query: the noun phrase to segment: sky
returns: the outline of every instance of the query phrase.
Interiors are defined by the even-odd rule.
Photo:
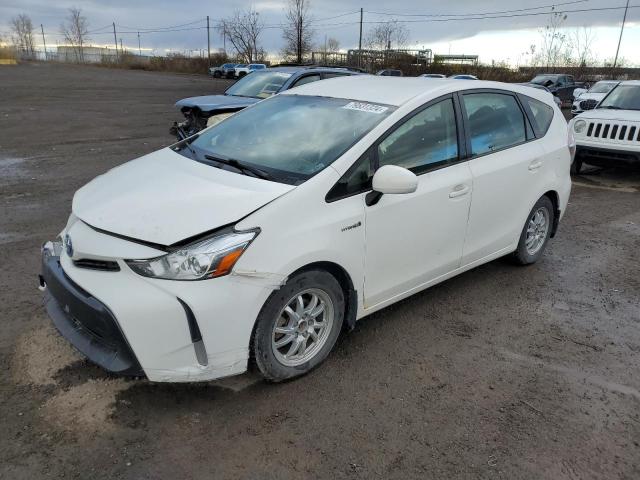
[[[559,11],[568,12],[563,26],[568,34],[586,26],[591,30],[593,54],[601,61],[614,58],[626,0],[456,0],[396,0],[392,2],[385,0],[310,0],[315,32],[314,38],[318,45],[324,43],[325,36],[337,38],[342,50],[358,47],[360,7],[364,9],[364,34],[378,22],[396,19],[403,22],[409,33],[408,48],[428,48],[439,54],[478,54],[482,63],[506,61],[514,66],[527,63],[526,53],[531,45],[541,43],[541,29],[548,24],[552,5]],[[48,49],[63,41],[58,28],[72,6],[81,8],[89,23],[92,44],[113,46],[113,21],[124,46],[134,50],[138,48],[138,30],[143,53],[163,54],[169,51],[179,51],[193,54],[207,48],[206,16],[210,15],[211,27],[220,19],[231,15],[235,9],[252,7],[260,13],[266,27],[261,38],[261,44],[270,54],[277,54],[282,48],[281,25],[285,18],[286,0],[260,0],[256,1],[232,0],[198,1],[194,0],[0,0],[0,35],[9,33],[9,19],[20,13],[28,13],[37,29],[43,24]],[[631,0],[620,55],[629,65],[640,65],[640,0]],[[221,36],[212,27],[211,34],[212,50],[223,47]],[[42,37],[38,34],[37,43],[42,44]]]

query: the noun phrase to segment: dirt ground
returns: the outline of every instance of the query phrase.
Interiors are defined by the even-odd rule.
[[[386,309],[360,322],[352,333],[342,337],[326,364],[302,379],[277,386],[263,383],[251,374],[209,384],[171,385],[113,377],[86,362],[55,332],[42,307],[36,280],[41,242],[55,237],[67,220],[74,191],[95,176],[119,164],[172,142],[167,129],[178,116],[172,103],[182,97],[221,91],[228,83],[195,76],[39,64],[0,68],[0,409],[0,479],[68,478],[91,479],[273,478],[596,479],[639,479],[640,469],[640,173],[591,171],[576,180],[567,214],[541,263],[524,269],[499,259]]]

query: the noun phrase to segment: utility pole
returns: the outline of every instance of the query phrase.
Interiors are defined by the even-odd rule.
[[[47,58],[47,53],[46,42],[43,27],[42,23],[41,25],[41,29],[43,42],[44,48],[44,54],[45,52],[44,59],[46,62]]]
[[[122,44],[122,38],[120,38],[120,52],[122,56],[124,53],[123,47]]]
[[[362,38],[363,18],[363,8],[361,8],[360,11],[360,17],[359,38],[359,43],[358,62],[358,66],[361,67],[362,65]]]
[[[327,59],[327,36],[325,33],[324,42],[324,63],[325,65],[328,64]]]
[[[622,38],[625,25],[629,6],[629,0],[627,0],[622,24],[620,34],[619,40],[618,44],[614,61],[613,69],[615,70],[615,69],[617,65],[619,52]]]
[[[141,33],[137,32],[138,39],[139,51],[139,56],[141,56],[141,49],[140,38],[140,34]]]
[[[119,59],[118,52],[118,43],[117,39],[115,22],[113,22],[113,30],[115,47],[116,57],[116,61],[117,63]]]
[[[208,49],[207,47],[208,55],[208,67],[211,67],[211,63],[210,44],[210,25],[209,16],[207,14],[207,43]]]

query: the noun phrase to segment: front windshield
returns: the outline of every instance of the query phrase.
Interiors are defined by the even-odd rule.
[[[537,84],[545,86],[554,84],[556,82],[557,78],[556,76],[548,75],[538,75],[530,82]]]
[[[228,160],[233,159],[266,172],[276,181],[293,184],[299,184],[327,167],[391,113],[396,107],[342,99],[294,95],[279,95],[241,111],[213,127],[203,131],[191,145],[198,156],[208,155]]]
[[[607,93],[613,89],[616,85],[615,83],[605,82],[597,82],[589,91],[589,93]]]
[[[225,92],[226,95],[240,96],[258,98],[267,98],[273,95],[279,91],[292,74],[283,72],[264,71],[256,72],[244,77],[238,81]]]
[[[619,85],[599,104],[598,108],[602,108],[632,110],[640,110],[640,85]]]

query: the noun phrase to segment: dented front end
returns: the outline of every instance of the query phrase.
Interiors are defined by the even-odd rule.
[[[254,272],[239,272],[219,278],[198,282],[164,280],[144,277],[133,272],[123,259],[158,256],[166,252],[97,231],[78,219],[73,218],[61,235],[67,242],[60,248],[48,246],[42,251],[43,269],[40,281],[49,314],[59,330],[77,349],[91,360],[106,369],[119,374],[144,375],[151,381],[186,382],[217,379],[246,371],[249,354],[249,341],[254,321],[267,298],[285,279],[273,274]]]

